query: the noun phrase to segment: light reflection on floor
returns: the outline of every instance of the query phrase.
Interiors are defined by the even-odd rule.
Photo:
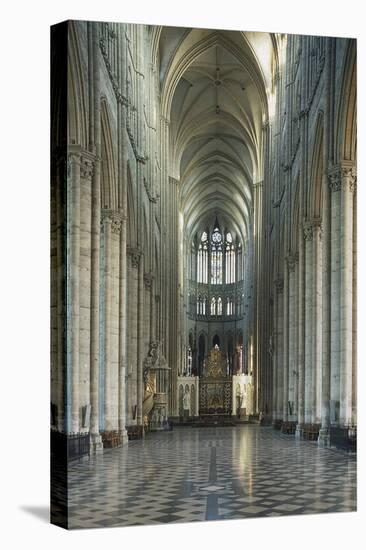
[[[251,425],[220,428],[177,428],[170,432],[148,434],[144,441],[134,441],[124,448],[105,450],[101,455],[72,464],[69,470],[69,528],[139,525],[199,521],[327,512],[356,511],[356,456],[317,447],[317,443],[296,440],[270,428]]]

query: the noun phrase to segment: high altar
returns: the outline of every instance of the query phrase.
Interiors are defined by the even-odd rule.
[[[239,372],[234,375],[230,375],[226,356],[220,350],[216,345],[204,360],[203,364],[202,375],[199,377],[187,375],[178,377],[179,417],[197,417],[230,416],[245,420],[253,413],[253,394],[252,375]]]
[[[208,357],[204,360],[202,376],[200,380],[199,397],[199,412],[200,416],[205,415],[232,415],[232,380],[227,371],[227,363],[225,357],[216,345],[211,351]]]

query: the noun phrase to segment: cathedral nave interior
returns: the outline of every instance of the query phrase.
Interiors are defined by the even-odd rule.
[[[67,464],[70,484],[69,527],[154,523],[349,510],[356,508],[357,354],[356,93],[356,43],[353,39],[125,24],[71,21],[52,28],[51,213],[51,437],[53,453],[61,453]],[[126,497],[115,496],[112,484],[101,499],[112,499],[101,514],[80,510],[80,498],[95,496],[99,485],[118,464]],[[129,491],[138,500],[139,476],[167,486],[160,503],[154,484],[131,516],[129,512]],[[268,455],[278,470],[277,486],[269,483]],[[297,467],[290,460],[288,476],[283,477],[283,464],[289,455],[297,457]],[[150,497],[156,500],[155,514],[146,510]],[[159,469],[159,455],[171,468]],[[289,478],[299,481],[288,491]],[[91,484],[83,481],[89,467]]]

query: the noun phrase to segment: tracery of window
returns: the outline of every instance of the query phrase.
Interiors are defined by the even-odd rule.
[[[203,232],[201,237],[201,241],[198,247],[197,262],[197,283],[203,283],[207,284],[208,280],[208,252],[207,237],[207,233]]]
[[[222,315],[222,301],[221,297],[218,297],[217,304],[217,315]]]
[[[216,225],[212,234],[211,247],[211,284],[222,284],[222,265],[223,261],[222,244],[222,237],[219,229]]]
[[[226,306],[226,314],[229,315],[233,315],[233,299],[231,297],[227,297]]]
[[[206,297],[204,296],[199,295],[197,299],[197,307],[196,312],[197,310],[197,315],[206,315]]]
[[[231,233],[227,233],[226,237],[225,256],[225,264],[226,268],[225,277],[225,283],[229,284],[235,282],[235,249]]]
[[[211,315],[216,315],[216,298],[214,297],[212,297],[211,302],[211,312],[210,310]]]

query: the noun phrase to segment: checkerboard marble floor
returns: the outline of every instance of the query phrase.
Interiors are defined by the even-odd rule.
[[[356,457],[340,451],[320,448],[313,442],[295,440],[268,427],[250,425],[225,428],[178,428],[171,432],[149,433],[144,440],[132,441],[126,447],[106,450],[101,454],[73,464],[69,467],[69,525],[70,529],[189,522],[197,521],[339,512],[356,511]]]

